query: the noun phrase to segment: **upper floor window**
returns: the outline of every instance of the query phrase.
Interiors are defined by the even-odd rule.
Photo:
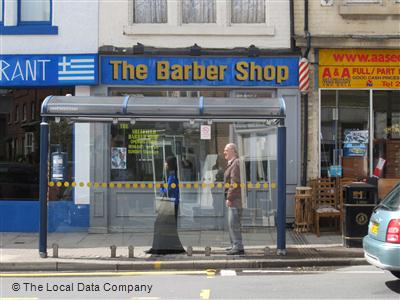
[[[133,11],[134,20],[133,18],[134,23],[167,23],[167,0],[134,0],[134,6],[133,8],[134,12]]]
[[[231,19],[232,23],[265,23],[266,19],[265,12],[265,0],[231,0],[231,5],[232,17]]]
[[[0,24],[3,23],[4,18],[4,14],[3,3],[4,0],[0,0]]]
[[[183,0],[182,5],[182,23],[216,23],[216,0]]]
[[[345,0],[346,5],[347,4],[360,3],[364,4],[365,3],[380,3],[383,1],[381,0]]]
[[[19,21],[24,24],[25,22],[29,23],[33,22],[50,23],[51,11],[51,0],[20,0],[19,11]]]

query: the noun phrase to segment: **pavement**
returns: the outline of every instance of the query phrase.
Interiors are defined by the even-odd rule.
[[[154,255],[146,254],[145,250],[150,249],[152,242],[152,232],[114,233],[103,234],[83,232],[65,233],[48,233],[48,258],[40,258],[38,248],[38,233],[0,233],[0,271],[4,272],[43,271],[111,271],[160,270],[180,270],[246,268],[294,268],[332,266],[343,266],[367,264],[361,248],[347,248],[342,245],[342,236],[335,233],[322,232],[320,238],[312,233],[299,233],[287,228],[286,235],[286,255],[277,255],[276,246],[276,228],[255,228],[244,229],[243,236],[245,251],[245,255],[227,256],[225,249],[229,244],[229,234],[225,231],[179,231],[179,236],[186,250],[193,249],[192,254],[188,253],[176,255]],[[116,246],[115,257],[111,256],[111,245]],[[205,247],[211,247],[209,256]],[[58,250],[53,250],[54,243],[58,246]]]

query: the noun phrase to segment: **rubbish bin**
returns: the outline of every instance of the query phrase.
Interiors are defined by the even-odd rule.
[[[353,183],[345,186],[345,192],[344,213],[343,236],[343,244],[347,247],[362,247],[362,238],[368,234],[368,228],[369,220],[373,210],[377,203],[377,188],[375,185],[364,183]]]

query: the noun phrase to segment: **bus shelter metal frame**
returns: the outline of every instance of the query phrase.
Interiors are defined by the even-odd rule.
[[[151,120],[180,121],[229,121],[267,122],[272,119],[276,119],[277,135],[277,192],[278,196],[277,203],[277,255],[286,255],[286,129],[285,125],[286,109],[285,101],[281,98],[175,98],[128,96],[117,97],[97,96],[48,96],[43,102],[41,107],[40,142],[39,200],[40,204],[39,217],[39,254],[41,258],[47,258],[47,235],[48,213],[47,201],[49,146],[49,127],[48,120],[52,119],[69,118],[75,122],[111,122],[128,121],[133,124],[137,121]]]

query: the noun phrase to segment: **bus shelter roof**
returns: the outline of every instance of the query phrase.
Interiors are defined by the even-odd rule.
[[[119,119],[117,120],[158,118],[165,119],[264,119],[281,119],[285,118],[286,110],[285,103],[282,98],[228,98],[206,97],[154,97],[132,96],[49,96],[43,101],[41,112],[42,117],[65,117],[90,120],[102,119],[106,120]]]

